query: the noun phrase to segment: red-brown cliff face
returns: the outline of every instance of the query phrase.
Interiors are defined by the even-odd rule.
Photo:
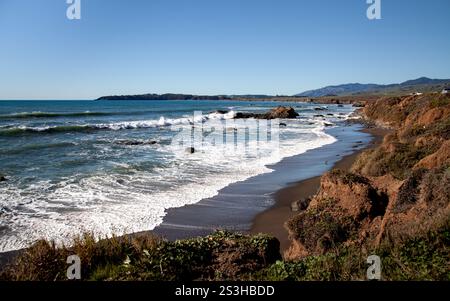
[[[322,177],[319,191],[312,199],[308,207],[286,223],[293,244],[285,254],[288,259],[297,259],[308,255],[323,254],[340,245],[358,245],[363,249],[369,246],[376,246],[386,241],[394,244],[398,241],[438,227],[449,220],[450,214],[450,99],[449,95],[427,94],[429,95],[382,98],[367,104],[361,111],[361,115],[368,120],[382,126],[392,128],[393,132],[385,137],[382,143],[377,148],[365,151],[358,158],[350,171],[333,170]]]

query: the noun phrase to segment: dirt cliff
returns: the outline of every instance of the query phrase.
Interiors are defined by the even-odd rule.
[[[308,207],[286,223],[293,244],[284,256],[288,259],[298,259],[310,255],[321,255],[343,246],[356,246],[362,250],[387,243],[394,245],[404,240],[441,227],[450,219],[450,95],[428,94],[419,96],[385,97],[369,103],[359,113],[367,120],[380,126],[392,128],[392,133],[386,136],[379,147],[363,152],[353,165],[351,171],[333,170],[322,177],[319,191],[312,199]]]

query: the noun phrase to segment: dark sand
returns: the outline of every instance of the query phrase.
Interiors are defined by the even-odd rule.
[[[263,232],[272,233],[283,241],[283,247],[287,246],[287,234],[283,228],[283,224],[290,216],[290,204],[292,199],[298,199],[294,184],[304,180],[311,179],[307,183],[314,183],[314,179],[332,168],[342,158],[366,148],[374,140],[374,136],[368,132],[363,132],[364,128],[357,124],[344,124],[340,127],[326,130],[336,138],[337,142],[307,152],[296,156],[285,158],[274,165],[268,166],[272,172],[256,176],[241,182],[235,182],[220,190],[216,196],[202,200],[197,203],[167,210],[162,224],[151,231],[170,240],[181,239],[207,235],[219,228],[246,233]],[[301,190],[308,196],[316,193],[318,178],[314,185],[301,186]],[[274,207],[276,214],[265,215],[268,209]],[[296,198],[291,198],[293,193]],[[284,196],[280,199],[277,195]],[[258,228],[254,227],[256,222]]]
[[[320,181],[321,177],[317,176],[299,182],[278,191],[275,195],[276,202],[274,206],[267,210],[257,215],[253,221],[253,224],[250,230],[251,234],[264,233],[271,234],[279,239],[282,254],[290,246],[290,242],[285,224],[296,213],[291,211],[291,204],[295,201],[313,196],[318,190],[320,186]],[[376,147],[381,143],[383,138],[390,130],[375,128],[369,128],[362,131],[372,135],[374,139],[366,148],[359,150],[352,154],[344,157],[332,167],[344,170],[349,170],[359,154],[365,150]]]

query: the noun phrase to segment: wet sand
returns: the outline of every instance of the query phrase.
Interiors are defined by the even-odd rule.
[[[273,165],[268,166],[272,172],[258,175],[241,182],[235,182],[220,190],[216,196],[202,200],[197,203],[167,210],[162,224],[151,231],[170,240],[174,240],[207,235],[218,229],[224,229],[247,233],[263,232],[273,234],[283,241],[283,247],[287,246],[287,233],[284,233],[283,224],[289,218],[292,195],[297,195],[296,183],[305,180],[308,185],[301,185],[301,191],[306,195],[313,195],[317,189],[319,178],[314,179],[332,168],[338,161],[347,156],[367,147],[374,139],[372,134],[364,131],[363,126],[356,124],[343,125],[339,127],[328,129],[328,133],[336,138],[337,142],[292,157],[288,157]]]
[[[290,246],[290,242],[285,224],[296,213],[291,211],[291,204],[295,201],[307,198],[313,196],[319,190],[321,176],[317,176],[296,183],[288,187],[282,189],[275,193],[275,198],[276,202],[273,207],[259,214],[254,218],[250,233],[254,234],[261,233],[271,234],[279,239],[282,254]],[[355,161],[359,154],[365,150],[376,147],[381,143],[383,138],[390,130],[378,128],[368,128],[361,131],[372,135],[374,138],[371,143],[364,148],[357,151],[350,155],[344,157],[332,167],[344,170],[349,170]]]

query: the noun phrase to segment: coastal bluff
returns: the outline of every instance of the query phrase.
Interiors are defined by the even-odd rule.
[[[415,239],[428,232],[448,229],[450,214],[450,96],[429,94],[421,96],[385,97],[367,104],[360,112],[364,119],[373,124],[392,129],[391,133],[386,136],[379,147],[365,151],[357,158],[350,171],[332,170],[322,177],[319,190],[307,207],[286,223],[292,242],[290,249],[285,254],[288,260],[297,260],[313,255],[325,255],[338,249],[354,247],[361,250],[367,250],[387,245],[394,247],[401,245],[406,239]]]
[[[294,216],[284,223],[290,234],[291,246],[284,254],[280,254],[280,244],[277,238],[264,234],[246,235],[224,231],[218,231],[208,236],[174,241],[168,241],[149,232],[99,239],[91,234],[80,234],[71,246],[60,247],[49,241],[42,240],[25,250],[8,266],[0,272],[0,280],[66,280],[67,255],[80,254],[83,280],[110,281],[198,280],[283,281],[334,281],[367,280],[367,256],[376,254],[382,260],[382,280],[449,280],[448,257],[450,208],[450,95],[425,94],[411,96],[381,97],[367,103],[359,112],[367,126],[391,129],[381,143],[360,153],[350,170],[333,169],[321,177],[319,190],[306,202],[297,207]],[[295,116],[289,108],[273,110],[281,115],[268,116]]]

